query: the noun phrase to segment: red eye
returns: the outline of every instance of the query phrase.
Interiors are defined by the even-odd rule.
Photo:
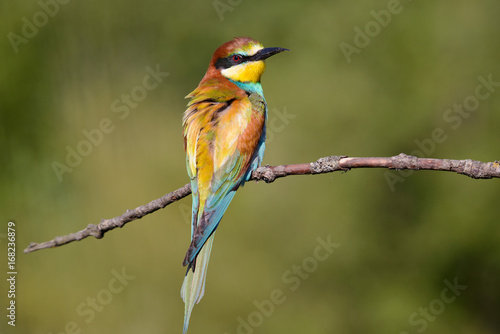
[[[240,62],[242,60],[242,56],[240,55],[233,55],[232,58],[233,61],[236,62]]]

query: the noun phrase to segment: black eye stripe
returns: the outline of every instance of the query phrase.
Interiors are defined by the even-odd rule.
[[[227,57],[218,59],[215,64],[216,69],[226,69],[231,67],[245,62],[251,60],[251,58],[252,57],[239,54],[234,54]],[[235,55],[237,59],[238,55],[240,59],[235,60]]]

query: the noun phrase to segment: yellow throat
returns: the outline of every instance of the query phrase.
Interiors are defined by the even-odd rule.
[[[239,82],[250,82],[255,83],[260,82],[261,77],[265,69],[265,64],[263,60],[255,61],[248,62],[222,70],[221,74],[231,80]]]

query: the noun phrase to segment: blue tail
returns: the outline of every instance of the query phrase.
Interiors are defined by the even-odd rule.
[[[198,254],[196,260],[196,265],[188,270],[181,289],[181,296],[185,304],[185,310],[183,334],[187,334],[187,331],[192,310],[195,304],[200,301],[204,294],[205,284],[205,280],[211,251],[215,233],[212,233]]]

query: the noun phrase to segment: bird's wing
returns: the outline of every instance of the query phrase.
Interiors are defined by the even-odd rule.
[[[234,99],[223,103],[203,100],[203,101],[190,106],[185,116],[185,141],[187,156],[187,163],[193,189],[193,210],[192,241],[184,260],[184,265],[193,266],[197,255],[209,237],[214,232],[240,184],[256,149],[258,140],[254,145],[241,141],[252,141],[254,136],[247,137],[246,133],[249,127],[255,127],[254,123],[262,123],[259,128],[263,128],[263,121],[256,119],[252,115],[252,105],[248,99]]]

